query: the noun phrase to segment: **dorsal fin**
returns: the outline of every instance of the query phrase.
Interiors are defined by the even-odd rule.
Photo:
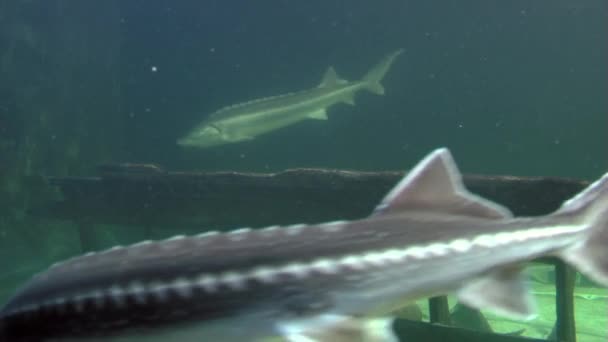
[[[326,71],[318,87],[323,87],[334,86],[349,83],[345,80],[340,78],[337,74],[335,70],[331,65]]]
[[[466,190],[463,184],[461,175],[449,151],[445,147],[434,151],[427,156],[396,186],[389,193],[375,209],[374,215],[409,211],[432,212],[496,219],[506,218],[512,216],[508,209],[500,205],[473,194]]]

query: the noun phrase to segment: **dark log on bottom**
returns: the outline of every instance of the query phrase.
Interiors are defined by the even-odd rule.
[[[130,165],[126,167],[105,168],[100,177],[82,177],[48,178],[51,185],[58,186],[64,198],[45,207],[34,208],[31,213],[59,219],[70,219],[95,223],[129,224],[152,226],[171,226],[181,229],[192,227],[199,230],[207,228],[220,229],[241,226],[257,227],[278,224],[310,223],[341,219],[353,219],[367,216],[382,198],[403,176],[403,172],[364,172],[317,169],[297,169],[268,174],[227,172],[201,173],[167,172],[155,166],[144,167]],[[517,215],[541,215],[556,209],[562,202],[582,189],[588,182],[565,179],[534,177],[491,176],[465,176],[464,181],[470,191],[509,207]]]

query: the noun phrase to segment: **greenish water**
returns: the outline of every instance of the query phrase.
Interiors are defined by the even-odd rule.
[[[464,173],[563,177],[592,180],[608,170],[606,130],[608,126],[608,42],[607,37],[608,3],[602,0],[506,1],[282,1],[250,2],[217,0],[203,1],[114,0],[98,2],[14,0],[0,3],[0,304],[31,276],[54,262],[83,252],[79,226],[90,223],[88,216],[77,220],[40,219],[28,212],[63,196],[45,181],[44,176],[95,176],[97,164],[112,162],[156,163],[170,170],[278,171],[298,166],[366,170],[406,170],[435,147],[449,146]],[[399,47],[405,51],[383,80],[386,93],[382,96],[361,92],[355,97],[355,105],[338,104],[328,109],[328,121],[311,120],[264,135],[251,141],[204,150],[182,149],[174,142],[211,112],[234,103],[315,87],[328,66],[333,65],[341,78],[358,81],[379,58]],[[521,324],[487,314],[492,330],[506,334],[523,328],[525,336],[545,338],[555,322],[554,288],[546,269],[535,269],[533,289],[541,310],[538,320]],[[608,324],[606,291],[580,282],[575,292],[578,341],[606,341]],[[184,233],[182,227],[146,227],[97,224],[93,236],[99,248]]]
[[[485,318],[475,317],[471,319],[471,314],[460,320],[452,316],[452,324],[468,329],[475,329],[483,331],[490,331],[501,334],[516,334],[520,336],[542,339],[550,339],[552,331],[556,323],[556,289],[552,279],[548,279],[546,275],[552,275],[554,267],[547,265],[534,265],[527,268],[527,273],[531,279],[530,288],[538,308],[538,316],[531,321],[525,322],[505,318],[484,310],[480,311]],[[605,341],[608,337],[608,317],[606,313],[608,309],[608,290],[581,284],[580,274],[574,293],[574,299],[576,323],[576,333],[577,341]],[[415,303],[422,312],[422,319],[426,321],[430,320],[428,303],[423,299]],[[448,299],[453,314],[458,302],[454,296],[449,295]],[[404,318],[412,318],[411,310],[400,316]]]

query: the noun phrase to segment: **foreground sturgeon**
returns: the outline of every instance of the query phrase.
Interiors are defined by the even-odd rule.
[[[608,174],[565,203],[555,213],[541,217],[513,218],[506,208],[470,193],[464,188],[460,174],[447,149],[438,149],[421,161],[384,199],[370,217],[356,221],[268,228],[255,230],[243,229],[225,233],[210,232],[190,237],[179,236],[159,242],[146,242],[85,255],[65,261],[36,276],[9,301],[0,313],[0,323],[5,341],[117,341],[261,341],[270,338],[290,342],[396,341],[391,328],[390,312],[400,305],[422,297],[456,291],[459,300],[471,306],[517,317],[530,318],[534,313],[534,306],[521,275],[521,263],[545,255],[561,257],[600,284],[608,284]]]
[[[364,89],[379,95],[384,94],[384,89],[380,82],[388,71],[394,61],[404,50],[400,49],[386,56],[359,81],[349,82],[338,77],[333,67],[329,67],[319,85],[315,88],[298,92],[258,99],[225,107],[213,113],[184,137],[178,139],[177,143],[182,146],[202,148],[250,140],[256,137],[308,119],[327,120],[327,108],[335,104],[344,103],[354,105],[354,95],[360,90]]]

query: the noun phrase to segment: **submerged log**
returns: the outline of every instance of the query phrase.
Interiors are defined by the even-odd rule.
[[[150,226],[169,225],[182,227],[209,227],[219,229],[245,225],[255,227],[277,224],[310,223],[341,219],[354,219],[367,216],[380,200],[403,176],[404,172],[366,172],[320,169],[293,169],[275,173],[213,172],[168,172],[157,166],[149,164],[121,164],[101,167],[99,177],[48,177],[49,184],[59,187],[63,199],[42,208],[33,209],[32,213],[58,219],[70,219],[82,222],[124,224]],[[466,175],[463,180],[470,191],[509,207],[517,215],[541,215],[556,209],[562,202],[582,189],[588,182],[558,178]]]
[[[394,323],[394,328],[401,341],[431,341],[454,342],[459,342],[463,341],[470,342],[545,342],[548,340],[525,337],[509,334],[498,334],[466,329],[457,328],[438,324],[430,324],[422,322],[415,322],[404,320],[399,320]]]

